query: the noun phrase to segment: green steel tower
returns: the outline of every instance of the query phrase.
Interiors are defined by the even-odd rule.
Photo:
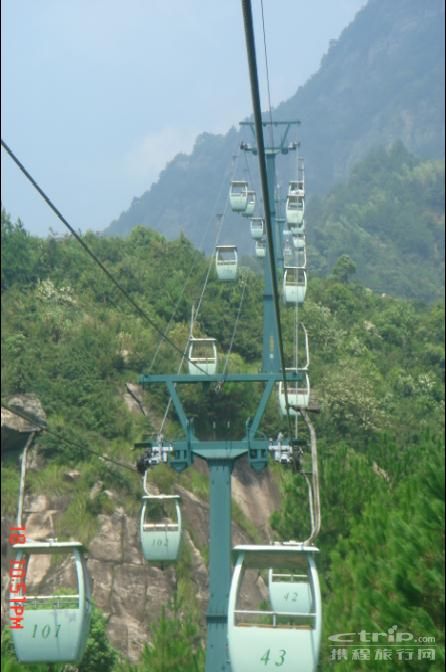
[[[273,279],[267,250],[264,263],[263,322],[263,344],[262,371],[257,374],[208,374],[140,375],[139,382],[144,386],[162,383],[166,384],[185,437],[174,443],[171,465],[179,472],[191,465],[196,454],[208,463],[210,484],[209,493],[210,518],[209,523],[209,598],[207,616],[206,672],[231,672],[227,646],[227,610],[232,571],[231,554],[232,547],[231,532],[231,474],[235,460],[247,453],[251,467],[259,471],[265,468],[268,462],[268,441],[256,435],[268,401],[275,386],[283,377],[279,357],[278,331],[274,313]],[[264,383],[264,388],[253,419],[247,419],[245,436],[241,440],[209,441],[200,441],[194,433],[192,422],[187,418],[179,392],[182,384],[219,383],[224,381],[246,383]],[[286,122],[264,122],[264,126],[272,124],[282,131],[281,139],[277,146],[271,146],[265,149],[267,165],[269,193],[274,195],[275,177],[275,159],[278,154],[286,154],[297,147],[296,143],[287,144],[287,137],[291,126],[299,124],[298,120]],[[271,200],[271,220],[274,224],[274,236],[273,245],[277,269],[283,270],[283,259],[281,235],[281,220],[276,220],[274,197]],[[286,378],[290,383],[297,381],[299,373],[287,371]],[[242,150],[257,154],[257,147],[242,143]],[[254,131],[254,123],[242,122],[242,126],[249,125]]]

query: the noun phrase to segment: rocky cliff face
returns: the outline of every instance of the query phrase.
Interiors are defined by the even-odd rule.
[[[145,643],[150,640],[150,627],[159,617],[163,606],[168,604],[176,588],[176,573],[174,565],[163,569],[145,562],[140,549],[137,517],[129,516],[120,505],[109,515],[98,514],[98,530],[88,547],[88,567],[93,583],[93,595],[96,605],[104,611],[108,619],[108,633],[112,644],[133,661],[137,660]],[[203,629],[208,596],[208,577],[205,562],[199,549],[206,548],[208,543],[208,504],[178,484],[175,491],[181,496],[184,527],[183,542],[189,551],[191,580],[194,584],[196,599],[201,611]],[[234,500],[245,515],[255,526],[265,543],[270,539],[269,517],[279,503],[279,492],[270,472],[256,475],[242,459],[235,467],[232,483]],[[35,493],[24,496],[23,520],[28,538],[35,540],[54,538],[58,518],[68,506],[67,496],[53,496],[49,493]],[[57,586],[57,577],[50,575],[53,571],[45,557],[33,565],[33,584]],[[2,550],[2,572],[3,586],[7,587],[7,570],[12,551],[4,535]],[[251,542],[240,526],[233,524],[233,544]],[[11,519],[2,517],[3,530],[8,530],[13,523]],[[66,478],[76,480],[76,471],[67,469]],[[198,462],[196,468],[206,472],[206,464]],[[38,468],[38,462],[32,458],[29,468]],[[252,590],[262,589],[253,585]]]
[[[35,418],[35,423],[30,422],[16,415],[10,411],[2,407],[1,410],[1,450],[3,454],[4,448],[10,450],[22,450],[25,446],[29,435],[34,432],[40,431],[42,426],[46,425],[46,415],[39,399],[35,395],[18,395],[9,399],[8,404],[11,408],[16,409],[31,418]]]

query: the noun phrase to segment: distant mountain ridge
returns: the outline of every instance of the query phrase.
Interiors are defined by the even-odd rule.
[[[326,193],[338,180],[347,178],[353,166],[375,146],[388,146],[400,139],[412,153],[423,159],[435,159],[444,157],[444,0],[427,0],[421,3],[414,0],[370,0],[336,41],[333,41],[318,70],[296,94],[273,111],[274,120],[301,119],[298,135],[305,159],[307,195]],[[104,231],[104,235],[126,235],[134,226],[141,224],[158,230],[169,238],[178,236],[181,231],[197,246],[209,252],[215,243],[216,225],[211,225],[217,211],[222,213],[230,179],[232,158],[243,135],[233,127],[226,135],[203,134],[198,137],[191,156],[180,154],[169,162],[157,181]],[[220,242],[236,243],[242,252],[253,252],[246,220],[229,212],[225,218],[224,233]],[[295,155],[291,153],[277,160],[277,181],[284,189],[295,171]]]

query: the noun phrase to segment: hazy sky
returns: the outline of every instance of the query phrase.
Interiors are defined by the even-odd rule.
[[[102,230],[156,181],[160,171],[179,151],[190,152],[197,134],[205,131],[222,134],[252,112],[241,6],[239,0],[40,0],[2,0],[2,137],[76,230]],[[337,38],[366,0],[263,0],[273,107],[291,96],[317,69],[330,39]],[[30,233],[46,236],[49,230],[66,231],[2,149],[2,204],[15,220],[20,217]],[[260,0],[252,0],[264,108],[266,104]]]

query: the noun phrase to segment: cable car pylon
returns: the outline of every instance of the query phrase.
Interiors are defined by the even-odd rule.
[[[257,434],[270,396],[282,380],[284,390],[286,412],[289,417],[288,383],[291,389],[297,389],[302,374],[296,369],[285,370],[278,309],[279,297],[276,269],[283,272],[283,257],[281,236],[282,220],[276,220],[274,194],[276,178],[275,169],[276,156],[297,149],[297,143],[289,142],[288,133],[300,121],[261,122],[260,126],[255,114],[255,122],[241,122],[241,127],[250,126],[255,138],[255,147],[242,142],[241,148],[258,156],[263,163],[261,169],[263,202],[265,206],[266,242],[264,267],[262,367],[260,373],[230,373],[207,369],[202,366],[195,373],[159,374],[141,374],[138,382],[144,387],[155,384],[166,385],[183,432],[183,438],[173,442],[170,465],[180,472],[192,464],[196,455],[207,461],[209,472],[209,598],[207,614],[206,672],[234,672],[239,668],[231,663],[228,641],[228,610],[232,576],[231,503],[231,475],[235,461],[246,454],[252,468],[260,472],[266,467],[270,458],[270,446],[268,438]],[[245,434],[242,439],[228,440],[200,440],[195,433],[192,420],[187,417],[180,395],[181,386],[186,384],[213,383],[220,385],[224,382],[264,383],[254,416],[246,419]],[[319,593],[316,586],[317,578],[314,574],[314,564],[311,559],[309,572],[313,601],[306,616],[314,626],[316,640],[320,631]],[[247,194],[247,184],[231,184],[232,208],[241,212],[245,209],[244,199]],[[280,129],[281,136],[279,144],[264,147],[263,128],[269,124]],[[272,561],[267,547],[265,563],[268,569],[274,568],[274,554]],[[290,544],[288,553],[278,555],[286,558],[296,557],[294,545]],[[310,546],[304,552],[312,558],[317,549]],[[249,61],[253,57],[248,46]],[[189,359],[193,361],[193,353],[189,352]],[[244,12],[247,3],[243,2]]]
[[[191,465],[196,455],[207,461],[209,469],[209,593],[207,616],[207,628],[206,672],[231,672],[227,640],[228,604],[232,573],[231,496],[231,477],[234,461],[247,454],[250,466],[259,472],[266,467],[270,458],[269,442],[266,437],[258,437],[257,432],[271,394],[283,378],[279,354],[278,331],[275,323],[273,285],[268,257],[269,251],[266,247],[264,270],[263,317],[263,345],[262,368],[259,373],[225,373],[217,371],[217,361],[213,349],[216,339],[212,339],[211,355],[214,366],[208,366],[209,362],[199,361],[197,368],[187,373],[167,374],[142,374],[138,381],[143,387],[161,383],[166,385],[184,434],[184,438],[173,442],[169,464],[179,472]],[[192,422],[187,416],[180,395],[182,384],[219,383],[225,382],[256,383],[262,382],[264,386],[254,417],[246,419],[246,435],[240,440],[209,441],[201,440],[195,434]],[[275,159],[278,154],[285,154],[292,148],[285,140],[291,126],[300,122],[276,122],[284,130],[278,147],[267,147],[268,182],[272,186],[275,182]],[[294,389],[298,386],[301,375],[296,369],[290,369],[285,375],[287,383]],[[192,348],[202,342],[191,335]],[[194,361],[194,350],[189,349],[189,360]],[[254,147],[245,145],[245,151],[257,151]],[[273,211],[270,215],[274,222],[274,203],[271,199]],[[278,241],[280,230],[276,231]],[[278,243],[274,249],[281,249]],[[242,122],[242,126],[249,122]]]
[[[170,465],[180,472],[191,465],[196,454],[208,462],[210,485],[209,491],[210,503],[209,538],[209,599],[207,615],[207,639],[206,672],[216,672],[222,670],[230,672],[231,668],[228,659],[227,636],[228,603],[232,572],[231,554],[232,550],[231,525],[231,477],[234,461],[246,454],[252,467],[259,471],[267,466],[269,458],[269,443],[267,438],[258,438],[256,434],[270,397],[278,383],[283,379],[280,367],[278,334],[275,322],[271,270],[266,249],[264,268],[263,323],[263,351],[261,372],[256,374],[240,373],[219,373],[216,369],[204,366],[204,361],[197,362],[200,368],[188,373],[140,375],[139,382],[144,386],[162,383],[166,385],[184,433],[184,439],[174,442]],[[265,383],[254,417],[246,420],[246,434],[241,440],[227,441],[203,441],[198,439],[194,432],[192,422],[187,418],[179,392],[183,384],[210,382],[219,383],[225,382]],[[290,126],[299,122],[286,122],[280,146],[268,148],[269,159],[267,165],[270,186],[275,184],[275,159],[278,154],[286,154],[290,147],[285,142]],[[286,378],[291,386],[297,386],[299,375],[294,369],[286,373]],[[194,351],[189,350],[189,360],[194,360]],[[192,337],[192,346],[201,344]],[[253,151],[251,147],[246,146],[246,150]],[[274,211],[270,217],[274,222]]]

